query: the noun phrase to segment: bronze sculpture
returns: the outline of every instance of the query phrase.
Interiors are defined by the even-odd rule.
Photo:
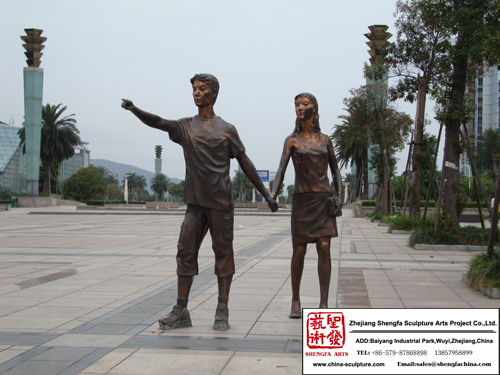
[[[320,289],[320,308],[327,308],[331,270],[330,242],[332,237],[338,237],[336,217],[341,215],[341,205],[339,199],[333,199],[328,177],[328,166],[331,171],[334,185],[338,195],[341,195],[341,176],[337,163],[331,139],[326,135],[321,133],[319,125],[318,103],[315,97],[307,92],[295,96],[296,123],[294,132],[285,139],[282,155],[273,186],[273,196],[275,200],[283,180],[288,163],[291,157],[295,171],[295,181],[292,202],[292,211],[291,224],[293,252],[291,266],[292,300],[290,318],[301,318],[300,287],[304,264],[304,260],[308,243],[316,243],[318,255],[318,270]]]
[[[151,127],[168,132],[171,140],[182,145],[186,164],[185,189],[185,198],[187,208],[179,239],[177,256],[178,294],[177,303],[167,317],[159,320],[160,329],[172,329],[191,326],[190,314],[187,308],[188,299],[194,276],[198,274],[198,251],[205,235],[210,229],[215,257],[215,273],[218,279],[218,304],[216,309],[214,330],[229,330],[228,315],[228,299],[232,280],[235,270],[233,248],[234,205],[231,190],[231,180],[229,174],[230,158],[237,158],[242,170],[266,200],[270,208],[274,213],[278,208],[277,202],[268,193],[253,164],[246,154],[245,149],[234,126],[215,115],[213,108],[219,89],[218,79],[211,74],[196,74],[191,80],[194,101],[198,109],[198,116],[176,120],[167,120],[138,108],[129,100],[123,98],[122,107],[130,111],[144,123]]]

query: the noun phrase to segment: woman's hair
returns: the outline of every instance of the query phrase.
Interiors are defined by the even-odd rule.
[[[319,123],[318,102],[314,95],[313,95],[309,93],[300,93],[295,97],[294,102],[298,99],[301,98],[307,98],[313,103],[315,111],[315,113],[313,113],[313,118],[314,132],[316,133],[320,133],[321,131]],[[297,117],[295,124],[295,128],[293,133],[301,133],[304,131],[303,130],[300,119]]]
[[[219,89],[219,83],[216,77],[210,74],[194,74],[196,75],[190,79],[191,84],[193,84],[195,80],[196,81],[200,81],[205,83],[211,88],[214,98],[214,104],[216,100],[218,95]]]

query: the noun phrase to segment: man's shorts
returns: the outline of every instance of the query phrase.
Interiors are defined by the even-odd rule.
[[[227,211],[221,211],[188,204],[183,224],[182,225],[178,244],[177,263],[177,274],[181,276],[193,276],[198,274],[198,255],[201,244],[208,230],[209,230],[212,238],[212,246],[215,256],[215,274],[221,277],[228,277],[235,273],[233,242],[234,214],[233,210]]]

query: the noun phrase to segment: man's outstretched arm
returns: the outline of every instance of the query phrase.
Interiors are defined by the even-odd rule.
[[[270,195],[259,176],[253,163],[248,157],[245,152],[242,152],[237,158],[242,170],[248,178],[257,189],[261,195],[265,198],[268,205],[272,212],[276,212],[278,209],[278,204]]]
[[[151,127],[168,132],[174,129],[175,125],[174,121],[164,119],[156,115],[142,110],[134,105],[132,101],[127,99],[122,99],[122,108],[130,111],[140,120],[145,124]]]

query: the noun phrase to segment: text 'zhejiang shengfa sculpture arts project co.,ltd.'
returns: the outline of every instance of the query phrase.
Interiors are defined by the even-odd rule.
[[[158,322],[161,329],[171,329],[191,326],[190,314],[187,308],[189,295],[194,276],[198,274],[198,252],[208,229],[211,233],[215,257],[215,273],[218,279],[218,304],[216,310],[214,325],[215,330],[229,330],[228,315],[228,300],[232,279],[235,272],[233,245],[234,205],[231,192],[230,159],[236,158],[245,174],[265,199],[273,212],[277,211],[278,205],[268,192],[260,178],[252,162],[247,156],[242,142],[235,127],[216,115],[213,109],[219,89],[218,79],[211,74],[196,74],[191,80],[194,102],[198,109],[197,116],[173,120],[167,120],[137,108],[131,100],[123,99],[122,107],[131,112],[148,126],[167,132],[172,141],[182,146],[186,165],[185,184],[185,200],[187,208],[178,243],[177,262],[178,288],[177,303],[169,314]]]

